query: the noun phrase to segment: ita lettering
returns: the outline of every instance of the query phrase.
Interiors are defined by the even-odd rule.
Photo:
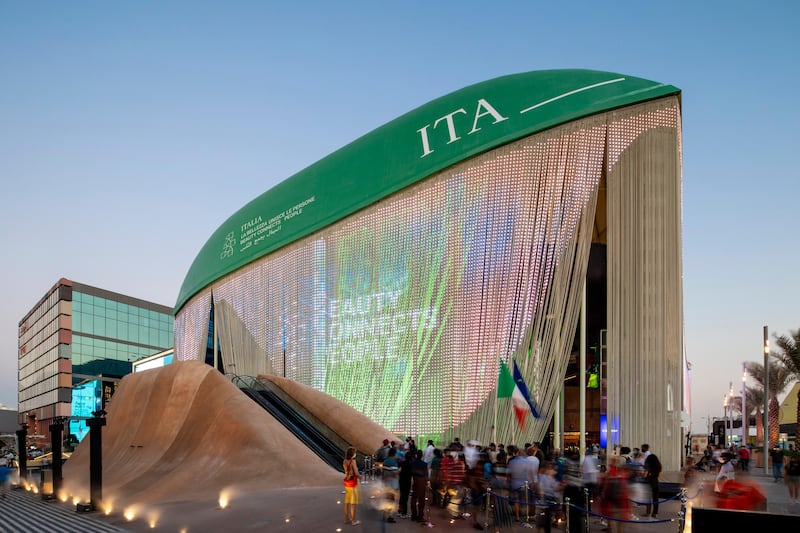
[[[441,117],[417,130],[420,136],[422,151],[421,157],[425,157],[435,151],[434,145],[451,144],[462,139],[462,134],[471,135],[481,130],[481,125],[493,125],[508,119],[499,112],[486,99],[478,99],[476,108],[471,118],[471,129],[463,133],[466,128],[470,126],[470,122],[465,122],[463,118],[469,118],[467,110],[463,108],[457,109]],[[447,133],[442,136],[441,132]]]

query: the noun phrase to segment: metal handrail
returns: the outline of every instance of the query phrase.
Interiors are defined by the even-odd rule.
[[[243,376],[233,375],[230,380],[239,388],[266,410],[328,464],[339,471],[343,470],[342,463],[347,443],[326,425],[310,413],[301,405],[286,395],[285,391],[277,387],[271,386],[251,376]],[[326,431],[320,430],[320,426],[324,427]]]

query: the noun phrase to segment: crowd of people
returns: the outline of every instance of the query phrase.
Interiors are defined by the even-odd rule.
[[[489,512],[495,525],[501,527],[517,522],[537,527],[549,533],[554,523],[568,519],[571,528],[583,529],[588,516],[599,516],[606,531],[623,531],[626,521],[658,518],[662,463],[646,443],[637,448],[616,447],[608,458],[600,457],[597,445],[589,444],[582,460],[577,449],[548,453],[536,442],[520,446],[490,443],[487,447],[474,439],[463,443],[457,438],[441,449],[430,439],[423,448],[418,448],[413,438],[408,437],[403,441],[386,441],[373,453],[370,474],[380,478],[384,497],[383,520],[389,524],[403,518],[425,523],[430,517],[426,504],[447,510],[452,518],[470,519],[476,529],[483,529],[485,521],[478,519]],[[700,458],[686,457],[682,486],[694,495],[707,483],[714,486],[706,496],[714,499],[716,507],[734,509],[757,509],[765,503],[763,493],[749,477],[751,451],[746,447],[724,449],[709,447]],[[788,489],[791,504],[800,504],[800,455],[790,452],[784,461],[784,451],[776,448],[770,457],[776,482],[784,481]],[[354,515],[345,517],[353,524]]]
[[[727,448],[709,446],[705,450],[701,458],[695,462],[692,458],[687,458],[684,470],[684,484],[689,487],[697,476],[697,472],[708,472],[714,475],[714,490],[718,507],[741,509],[758,509],[764,506],[765,500],[762,490],[749,478],[751,450],[748,446],[731,446]],[[769,450],[768,460],[771,465],[772,476],[775,483],[784,482],[788,490],[790,505],[800,504],[800,456],[790,447],[788,451],[776,446]]]
[[[576,448],[562,453],[546,453],[538,443],[526,443],[522,446],[491,443],[486,447],[474,439],[463,444],[458,437],[440,449],[429,439],[424,448],[418,448],[413,438],[409,437],[404,441],[386,441],[373,453],[374,475],[380,478],[384,493],[383,520],[390,524],[402,519],[424,522],[430,518],[426,515],[426,495],[430,504],[447,510],[451,517],[471,520],[473,527],[480,530],[484,527],[479,517],[491,511],[493,524],[500,527],[517,522],[536,526],[549,533],[554,523],[567,519],[573,528],[581,528],[591,508],[596,505],[595,513],[610,518],[604,525],[610,531],[621,531],[624,523],[633,517],[631,483],[641,484],[642,506],[647,517],[658,517],[658,497],[661,463],[646,443],[639,448],[619,448],[606,464],[598,458],[599,447],[590,444],[582,461]],[[569,501],[568,516],[563,515],[564,501]],[[353,516],[346,512],[346,520],[353,524]]]

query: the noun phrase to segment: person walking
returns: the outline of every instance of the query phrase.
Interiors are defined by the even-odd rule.
[[[800,503],[799,495],[800,487],[800,455],[794,454],[789,459],[785,467],[785,483],[789,492],[790,504],[796,504]]]
[[[444,491],[444,497],[442,505],[446,506],[450,497],[457,495],[461,488],[466,472],[466,466],[464,462],[459,459],[458,451],[448,449],[441,462],[440,471],[440,478]]]
[[[558,481],[555,477],[556,470],[555,465],[551,462],[541,464],[540,469],[538,487],[539,494],[544,502],[543,514],[540,526],[544,531],[544,533],[551,533],[552,528],[553,516],[557,505],[561,504],[562,497],[563,483]]]
[[[749,466],[750,452],[748,446],[744,445],[738,449],[739,465],[743,473],[749,471]]]
[[[397,522],[393,516],[397,509],[397,503],[399,499],[399,463],[397,459],[397,449],[390,449],[386,458],[383,463],[383,474],[385,497],[386,501],[384,511],[384,520],[389,523]]]
[[[8,459],[4,457],[5,458],[0,459],[0,490],[2,493],[2,498],[5,499],[8,490],[9,480],[11,469],[8,464]]]
[[[563,472],[564,490],[563,494],[565,502],[569,498],[569,504],[566,510],[568,523],[570,531],[583,531],[587,525],[585,521],[585,514],[582,512],[584,496],[583,492],[581,466],[577,449],[568,449],[563,458]]]
[[[772,461],[773,476],[776,483],[782,479],[782,471],[784,467],[784,456],[783,452],[779,447],[775,446],[770,453],[770,458]]]
[[[488,455],[480,455],[477,463],[472,467],[468,469],[466,474],[465,483],[469,491],[469,500],[473,506],[473,510],[471,514],[473,528],[480,530],[484,529],[479,520],[479,515],[482,507],[486,502],[485,497],[488,484],[485,475],[484,463],[488,461]],[[466,513],[462,516],[467,517]]]
[[[734,467],[731,462],[732,456],[731,452],[723,452],[720,457],[721,465],[715,479],[715,492],[719,494],[723,492],[723,486],[726,481],[735,479]]]
[[[344,462],[343,462],[345,494],[344,510],[345,524],[351,524],[355,526],[361,524],[357,517],[357,505],[360,504],[360,490],[358,484],[360,475],[357,464],[355,460],[356,450],[354,447],[349,447],[346,451]]]
[[[593,447],[588,447],[581,468],[583,489],[588,489],[589,499],[584,505],[591,513],[592,509],[592,501],[597,495],[599,491],[600,470],[599,461]]]
[[[513,511],[509,502],[509,473],[507,463],[507,456],[505,450],[498,452],[495,463],[492,466],[491,478],[489,482],[493,492],[492,493],[495,524],[501,527],[511,526],[513,522]]]
[[[626,466],[625,460],[619,456],[611,456],[609,460],[609,470],[602,480],[599,488],[601,513],[605,516],[612,519],[608,521],[607,530],[618,533],[623,531],[624,523],[630,516],[631,512],[630,508]]]

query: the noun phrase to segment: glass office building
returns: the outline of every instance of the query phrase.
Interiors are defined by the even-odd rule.
[[[120,379],[131,372],[132,363],[173,346],[173,315],[169,307],[61,278],[19,323],[19,410],[21,421],[29,424],[29,433],[46,435],[53,417],[70,417],[69,432],[80,440],[87,431],[83,418],[92,417],[91,413],[104,407],[110,399]]]

